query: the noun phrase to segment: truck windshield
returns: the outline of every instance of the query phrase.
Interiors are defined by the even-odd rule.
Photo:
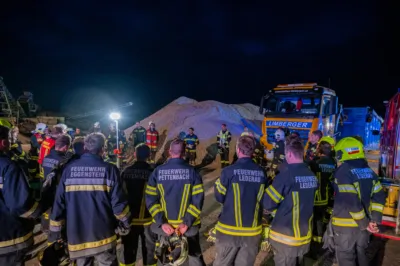
[[[263,102],[263,108],[264,114],[271,113],[301,114],[319,114],[320,107],[320,103],[321,95],[315,95],[309,94],[311,95],[272,95]]]

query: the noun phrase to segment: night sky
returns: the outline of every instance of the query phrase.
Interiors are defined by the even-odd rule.
[[[117,4],[113,1],[86,1],[28,1],[24,4],[2,4],[0,11],[0,74],[16,98],[25,89],[34,93],[36,102],[45,109],[73,113],[79,113],[129,101],[134,102],[135,107],[124,113],[132,120],[144,118],[178,97],[185,96],[199,100],[215,100],[227,103],[251,102],[258,105],[262,95],[279,83],[317,82],[327,86],[330,77],[332,88],[336,90],[344,106],[372,106],[383,114],[382,101],[391,97],[400,86],[399,55],[400,46],[398,41],[399,21],[395,6],[379,6],[377,1],[361,1],[357,4],[331,4],[307,5],[305,1],[283,1],[266,4],[271,1],[244,1],[240,4],[231,4],[238,1],[199,0],[195,1],[125,1],[143,4]]]

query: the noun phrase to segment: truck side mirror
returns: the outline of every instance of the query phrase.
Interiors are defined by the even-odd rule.
[[[380,135],[380,131],[378,130],[372,130],[372,135],[376,136],[379,135]]]
[[[259,110],[259,113],[262,115],[264,115],[264,101],[265,97],[263,96],[261,99]]]

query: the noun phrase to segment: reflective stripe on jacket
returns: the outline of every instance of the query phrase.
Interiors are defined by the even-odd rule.
[[[275,214],[274,218],[271,225],[270,236],[270,241],[275,241],[288,246],[297,247],[307,245],[311,242],[312,234],[312,224],[314,205],[314,201],[315,193],[318,187],[317,179],[310,169],[303,163],[287,164],[286,168],[276,176],[272,184],[265,190],[266,194],[264,198],[264,208],[269,212]]]
[[[222,211],[217,224],[216,230],[225,235],[238,236],[253,236],[260,235],[262,231],[261,221],[262,219],[264,191],[267,182],[263,169],[253,162],[251,158],[242,158],[237,160],[235,164],[225,168],[221,171],[221,176],[214,185],[215,197],[217,201],[223,204]]]
[[[146,132],[146,145],[151,149],[157,149],[158,146],[159,134],[157,130],[153,130],[149,129]]]
[[[153,170],[149,164],[145,162],[137,161],[132,165],[125,168],[121,175],[121,176],[125,183],[128,194],[128,200],[132,216],[132,225],[136,226],[145,225],[150,225],[152,222],[152,217],[149,212],[146,206],[145,201],[145,193],[148,181],[149,178]]]
[[[200,224],[200,214],[203,206],[204,198],[204,190],[201,176],[195,172],[194,168],[181,159],[171,158],[164,164],[156,168],[150,178],[146,190],[146,205],[156,224],[160,225],[164,223],[168,223],[175,227],[182,223],[186,224],[189,227]]]
[[[38,161],[40,165],[41,163],[42,165],[44,157],[48,155],[50,152],[50,150],[54,148],[55,142],[55,138],[52,138],[52,137],[43,141],[41,146],[40,148],[39,157]]]
[[[39,202],[33,200],[33,196],[28,183],[27,178],[22,169],[6,155],[2,154],[0,156],[0,172],[2,173],[0,176],[0,224],[2,227],[0,231],[0,255],[8,254],[16,251],[21,250],[33,245],[33,230],[35,222],[35,219],[39,217],[42,211]]]
[[[336,170],[334,176],[335,181],[334,186],[334,191],[335,195],[332,219],[334,230],[343,232],[355,230],[366,230],[370,221],[380,223],[382,219],[382,215],[385,202],[385,194],[376,174],[369,166],[365,159],[347,160]]]
[[[66,165],[62,173],[61,179],[58,186],[54,204],[50,217],[50,231],[49,242],[55,241],[60,235],[65,224],[67,231],[67,235],[69,255],[71,259],[92,256],[112,248],[116,246],[117,237],[115,231],[117,224],[121,223],[127,228],[129,227],[131,220],[130,210],[126,195],[123,189],[123,183],[116,166],[103,161],[101,157],[93,154],[85,153],[80,158],[73,161]]]

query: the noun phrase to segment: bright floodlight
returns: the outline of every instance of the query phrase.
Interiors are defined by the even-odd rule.
[[[110,114],[110,118],[114,120],[119,120],[121,116],[120,113],[114,112]]]

